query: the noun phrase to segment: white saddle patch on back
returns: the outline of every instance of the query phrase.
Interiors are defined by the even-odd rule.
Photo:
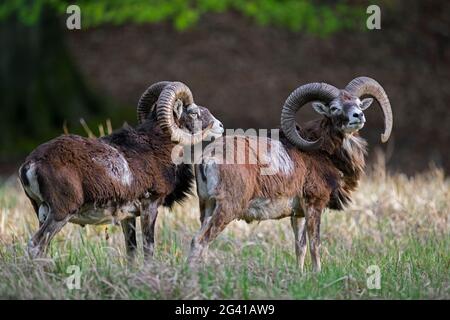
[[[127,161],[121,152],[115,148],[105,143],[104,145],[108,148],[113,151],[113,156],[105,155],[101,155],[93,157],[92,160],[103,166],[106,170],[109,176],[113,179],[122,183],[123,185],[130,186],[133,179],[132,174]]]
[[[294,169],[294,164],[282,143],[280,141],[272,139],[267,139],[270,144],[270,150],[268,150],[264,153],[261,154],[261,163],[267,164],[267,168],[263,168],[267,171],[266,174],[275,174],[280,173],[286,175],[291,175]]]

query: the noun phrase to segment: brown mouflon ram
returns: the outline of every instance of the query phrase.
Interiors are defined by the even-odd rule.
[[[295,249],[299,268],[303,270],[308,235],[314,271],[320,271],[321,267],[319,251],[320,245],[320,226],[321,216],[325,208],[342,209],[350,201],[351,193],[357,186],[365,165],[366,141],[358,135],[358,131],[364,126],[365,118],[363,111],[371,105],[373,98],[359,99],[366,95],[371,96],[378,100],[384,114],[385,130],[381,137],[383,142],[387,141],[391,133],[393,120],[390,103],[386,94],[381,85],[371,78],[360,77],[353,80],[342,91],[326,83],[311,83],[299,87],[288,97],[282,109],[280,139],[243,136],[224,136],[208,146],[214,149],[229,148],[235,149],[239,139],[243,142],[244,150],[234,150],[233,155],[243,151],[246,155],[255,155],[257,162],[241,164],[224,164],[222,159],[215,155],[207,155],[203,157],[203,164],[196,166],[197,191],[199,198],[201,214],[201,228],[192,241],[189,263],[193,265],[199,261],[211,241],[234,219],[243,219],[247,222],[290,217],[295,237]],[[303,106],[312,101],[314,110],[325,117],[321,119],[308,122],[302,128],[295,123],[295,114]],[[278,170],[270,175],[262,174],[263,163],[269,163]],[[267,146],[264,152],[255,148],[263,142]]]
[[[163,81],[154,84],[145,91],[138,104],[138,127],[125,127],[99,139],[86,138],[74,135],[63,135],[39,146],[28,156],[19,170],[20,180],[27,196],[30,200],[39,219],[39,229],[29,241],[28,250],[31,257],[39,257],[44,253],[54,235],[69,221],[80,225],[93,224],[121,223],[125,239],[128,256],[133,258],[136,247],[136,217],[140,215],[143,237],[144,257],[152,257],[154,245],[154,230],[158,206],[169,206],[184,199],[189,192],[194,179],[192,166],[187,164],[175,165],[171,157],[172,149],[178,144],[183,145],[196,144],[211,136],[217,137],[223,133],[222,124],[205,108],[195,104],[190,90],[184,83]]]

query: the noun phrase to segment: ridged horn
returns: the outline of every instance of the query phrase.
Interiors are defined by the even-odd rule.
[[[393,118],[391,106],[388,98],[382,86],[378,82],[371,78],[367,77],[359,77],[354,79],[346,86],[345,90],[358,97],[358,98],[365,95],[369,95],[375,98],[379,103],[383,112],[384,118],[384,133],[381,134],[381,140],[384,144],[388,140],[391,134],[393,125]]]
[[[309,141],[301,137],[296,128],[295,116],[297,111],[306,104],[313,101],[320,101],[327,104],[337,97],[340,91],[334,86],[324,83],[310,83],[299,87],[290,94],[284,104],[281,115],[281,127],[285,135],[290,142],[305,151],[316,150],[322,145],[322,137],[315,141]]]
[[[163,131],[167,132],[170,136],[172,141],[177,142],[183,145],[197,144],[205,138],[211,128],[211,126],[195,134],[191,134],[183,130],[176,124],[173,113],[173,108],[179,99],[185,107],[194,103],[194,102],[191,90],[183,83],[179,82],[173,82],[164,87],[164,88],[159,96],[157,103],[157,116],[158,122]]]
[[[149,114],[152,110],[152,106],[156,103],[158,99],[160,94],[164,88],[166,86],[172,82],[168,81],[162,81],[153,84],[147,88],[147,89],[142,95],[138,102],[137,109],[138,124],[142,124],[147,119]]]

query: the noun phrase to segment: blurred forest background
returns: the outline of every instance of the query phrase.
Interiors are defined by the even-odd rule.
[[[377,148],[385,150],[388,169],[410,173],[426,170],[432,162],[449,172],[450,106],[450,3],[444,0],[424,1],[390,0],[366,1],[240,0],[179,0],[151,1],[137,0],[123,1],[5,0],[0,6],[0,175],[14,172],[26,154],[39,144],[62,133],[64,127],[75,133],[84,133],[79,119],[84,118],[96,135],[98,126],[110,118],[115,129],[124,123],[136,124],[135,106],[141,94],[151,83],[162,80],[180,80],[189,85],[197,102],[211,109],[227,128],[273,128],[278,126],[281,107],[288,94],[298,86],[307,82],[324,81],[341,88],[358,75],[372,76],[383,85],[390,98],[394,114],[394,128],[390,143],[381,146],[379,135],[383,128],[381,113],[375,106],[367,111],[368,122],[361,134],[369,140],[371,158]],[[366,30],[367,8],[371,3],[381,6],[381,30]],[[81,7],[81,30],[67,30],[67,6],[75,3]],[[298,118],[300,122],[317,117],[311,110],[302,111]]]

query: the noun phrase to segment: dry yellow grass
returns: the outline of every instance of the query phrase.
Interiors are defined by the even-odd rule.
[[[431,169],[425,173],[410,177],[401,174],[387,175],[383,166],[378,165],[361,183],[359,190],[354,194],[353,203],[343,212],[327,211],[323,219],[322,236],[323,240],[322,251],[324,270],[319,276],[310,273],[300,274],[296,268],[292,232],[289,219],[249,224],[241,221],[232,222],[212,245],[207,263],[195,275],[187,268],[185,261],[191,239],[199,227],[197,202],[195,197],[171,211],[162,208],[157,225],[157,251],[153,262],[143,266],[140,255],[138,265],[130,267],[126,264],[122,234],[118,226],[108,226],[109,240],[105,235],[105,227],[67,225],[53,242],[49,258],[43,261],[31,262],[25,255],[26,242],[37,227],[37,220],[15,177],[8,179],[0,189],[0,297],[25,298],[279,298],[450,298],[450,182],[439,169]],[[79,265],[82,272],[80,290],[69,290],[66,285],[68,265]],[[378,265],[381,271],[381,290],[368,289],[366,268],[371,265]]]

